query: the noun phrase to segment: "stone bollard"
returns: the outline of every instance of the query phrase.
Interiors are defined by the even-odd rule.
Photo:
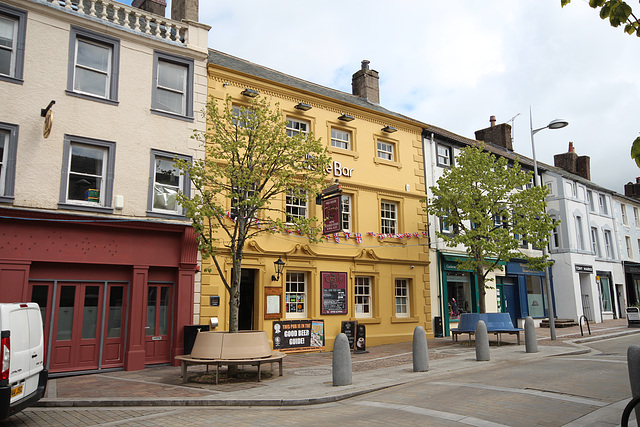
[[[631,391],[634,398],[640,395],[640,346],[633,345],[628,347],[627,352],[628,372],[630,383]],[[636,405],[635,414],[636,412],[636,419],[640,421],[640,405]]]
[[[334,344],[333,353],[332,371],[333,379],[333,386],[344,386],[352,384],[352,369],[350,348],[348,338],[344,333],[340,333],[336,337]]]
[[[475,332],[475,336],[476,358],[477,361],[489,361],[490,357],[489,342],[487,328],[485,322],[481,320],[479,320],[476,325]]]
[[[525,343],[526,353],[537,353],[538,351],[537,344],[537,340],[533,318],[531,316],[527,316],[525,320]]]
[[[413,340],[413,372],[425,372],[429,370],[428,351],[428,347],[425,330],[422,326],[418,326],[414,329]]]

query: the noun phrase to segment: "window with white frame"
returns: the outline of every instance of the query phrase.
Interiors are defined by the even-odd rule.
[[[23,77],[24,59],[26,28],[27,12],[16,8],[0,4],[0,79],[15,83],[19,83]]]
[[[552,249],[556,249],[560,248],[560,238],[558,226],[557,226],[552,229],[551,247]]]
[[[604,234],[604,240],[606,252],[606,256],[609,260],[614,258],[613,246],[613,242],[610,230],[605,230],[603,234]]]
[[[72,205],[76,208],[87,210],[102,210],[99,208],[110,208],[113,190],[113,180],[115,165],[115,142],[65,135],[63,166],[65,172],[61,186],[60,204]]]
[[[591,227],[591,234],[592,250],[596,257],[601,257],[600,243],[599,242],[598,229],[595,227]]]
[[[188,176],[182,175],[180,170],[174,163],[174,159],[178,158],[184,160],[190,161],[191,157],[153,150],[151,151],[151,159],[152,163],[151,167],[152,185],[150,192],[151,197],[148,208],[152,212],[161,214],[176,215],[183,215],[183,209],[179,204],[177,198],[180,191],[188,197],[190,188]]]
[[[394,234],[398,232],[398,206],[396,202],[382,201],[381,204],[381,232],[384,234]]]
[[[553,183],[551,182],[546,182],[545,185],[547,187],[549,196],[550,195],[553,195]]]
[[[255,183],[249,187],[241,188],[238,186],[233,186],[231,197],[231,214],[238,215],[240,210],[247,208],[246,203],[244,206],[240,206],[241,201],[244,201],[254,196],[256,192],[258,183]],[[244,211],[248,214],[246,210]]]
[[[589,207],[590,212],[595,212],[595,203],[593,193],[591,190],[587,190],[587,199]]]
[[[630,236],[625,236],[625,240],[627,253],[627,256],[629,259],[633,259],[633,250]]]
[[[410,283],[409,279],[395,279],[395,313],[396,317],[405,317],[405,318],[410,316]]]
[[[349,150],[351,149],[351,132],[338,129],[334,128],[331,128],[331,146],[334,147]]]
[[[636,228],[640,228],[640,217],[639,212],[637,207],[635,207],[633,208],[634,216],[634,220]]]
[[[100,100],[117,102],[118,94],[118,77],[120,40],[72,26],[70,35],[68,84],[67,93]]]
[[[381,159],[391,161],[395,161],[395,144],[379,140],[377,142],[377,157]]]
[[[303,191],[294,191],[290,190],[286,196],[286,223],[293,223],[296,218],[307,218],[308,210],[308,206],[306,193]]]
[[[628,225],[627,209],[625,204],[621,204],[620,206],[621,212],[622,221],[624,225]]]
[[[370,277],[360,276],[355,276],[354,297],[355,318],[370,318],[373,316],[372,309],[372,286]]]
[[[0,202],[13,202],[15,179],[16,163],[18,136],[18,126],[0,122]]]
[[[351,195],[344,194],[341,196],[342,210],[342,230],[351,232],[352,228],[353,208],[352,203],[352,199]]]
[[[193,60],[155,51],[154,54],[154,62],[153,79],[154,87],[152,97],[152,112],[163,114],[173,117],[178,116],[182,118],[193,119],[193,86],[194,62]]]
[[[606,196],[602,194],[598,194],[598,200],[600,212],[601,214],[608,215],[608,208],[607,203]]]
[[[305,134],[309,133],[310,123],[307,121],[297,119],[288,117],[287,119],[286,132],[289,137],[292,137],[300,133]]]
[[[286,279],[285,309],[287,318],[303,318],[307,316],[307,274],[304,272],[286,272]]]
[[[453,234],[455,231],[455,226],[449,221],[448,220],[449,215],[445,215],[441,217],[439,217],[440,231],[442,233],[449,234]],[[447,213],[451,212],[447,208]]]
[[[437,144],[437,166],[450,167],[453,162],[453,149],[448,146]]]
[[[575,219],[576,232],[576,236],[577,248],[580,250],[584,250],[585,248],[583,234],[583,230],[582,219],[580,216],[576,216]]]

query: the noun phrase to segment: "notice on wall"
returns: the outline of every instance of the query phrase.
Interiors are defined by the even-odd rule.
[[[273,321],[273,349],[286,352],[299,351],[309,351],[324,350],[325,343],[324,340],[324,320],[303,320],[297,321]]]
[[[347,273],[343,272],[321,272],[321,314],[347,314]]]

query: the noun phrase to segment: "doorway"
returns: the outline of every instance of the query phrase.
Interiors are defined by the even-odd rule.
[[[170,363],[171,334],[173,314],[173,284],[153,284],[149,283],[147,289],[146,319],[145,334],[145,351],[146,355],[145,362],[149,364]]]
[[[240,296],[239,317],[238,330],[254,330],[254,314],[255,292],[255,280],[256,270],[252,269],[241,269]]]
[[[504,312],[509,313],[513,325],[517,327],[518,323],[517,322],[520,311],[520,307],[516,282],[513,277],[498,277],[498,285],[501,287],[504,304],[501,311]]]

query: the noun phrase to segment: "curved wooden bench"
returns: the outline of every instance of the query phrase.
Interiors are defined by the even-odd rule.
[[[181,361],[181,371],[184,384],[188,381],[187,370],[188,365],[206,365],[207,369],[212,365],[216,366],[216,384],[218,384],[220,366],[247,365],[258,367],[258,381],[261,381],[261,364],[270,363],[273,370],[273,363],[279,363],[279,376],[283,375],[282,361],[286,354],[277,351],[273,351],[269,345],[268,338],[265,331],[242,331],[235,333],[213,331],[211,332],[199,332],[190,355],[176,356],[175,359]]]

